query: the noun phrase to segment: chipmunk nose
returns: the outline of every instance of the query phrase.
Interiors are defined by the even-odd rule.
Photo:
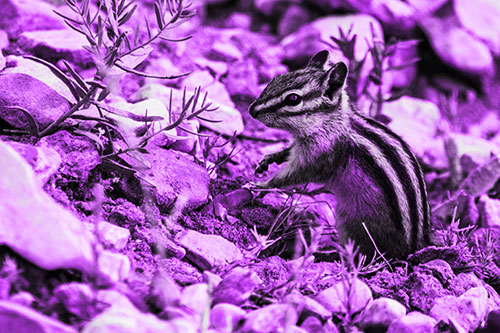
[[[256,117],[258,113],[259,112],[255,110],[255,103],[252,103],[249,107],[249,111],[250,115],[254,118],[256,118]]]

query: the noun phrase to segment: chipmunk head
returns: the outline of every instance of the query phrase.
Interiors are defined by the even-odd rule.
[[[277,76],[271,81],[249,109],[251,116],[268,126],[286,130],[297,136],[306,136],[313,133],[327,121],[336,121],[341,122],[348,105],[347,96],[344,90],[344,86],[348,71],[346,65],[340,62],[325,71],[324,67],[329,58],[328,50],[323,50],[312,57],[305,68]]]

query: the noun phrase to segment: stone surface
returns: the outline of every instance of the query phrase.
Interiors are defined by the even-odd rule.
[[[208,284],[204,283],[198,283],[185,287],[180,296],[180,304],[185,306],[192,310],[197,314],[202,315],[206,310],[210,308],[211,302],[210,294],[209,293]]]
[[[21,56],[9,55],[6,59],[10,66],[3,71],[3,73],[16,73],[25,74],[41,81],[47,85],[69,101],[74,103],[75,99],[70,90],[56,75],[54,75],[48,67],[33,60]]]
[[[91,318],[94,314],[95,310],[92,308],[94,307],[95,295],[93,290],[88,284],[73,282],[59,285],[55,288],[53,293],[58,302],[64,306],[66,310],[80,318]]]
[[[500,15],[500,5],[498,1],[494,0],[477,0],[473,2],[465,0],[455,0],[453,3],[455,12],[463,27],[468,31],[485,42],[496,56],[500,55],[500,23],[498,19]]]
[[[88,46],[89,42],[84,35],[68,28],[69,29],[50,30],[32,31],[24,32],[20,37],[18,43],[22,49],[29,52],[34,55],[44,59],[50,59],[54,60],[63,59],[67,60],[74,64],[77,64],[83,67],[93,64],[92,54],[81,46]]]
[[[373,301],[365,310],[362,314],[360,324],[363,329],[372,328],[388,328],[393,321],[398,319],[406,315],[406,308],[400,303],[394,300],[387,298],[380,298]]]
[[[0,2],[0,12],[4,14],[0,17],[0,29],[3,29],[14,32],[18,30],[28,31],[31,30],[41,30],[65,28],[65,24],[62,18],[56,15],[53,11],[55,7],[44,1],[21,0],[5,0]]]
[[[129,258],[125,255],[104,250],[99,253],[98,258],[99,281],[98,281],[101,286],[111,286],[117,283],[126,279],[130,272],[131,266]]]
[[[209,194],[208,189],[209,177],[206,169],[193,162],[193,158],[186,154],[171,150],[166,150],[158,147],[149,150],[149,154],[144,155],[145,159],[149,162],[150,168],[144,172],[143,176],[145,180],[155,187],[156,200],[159,205],[160,210],[164,210],[168,211],[173,205],[177,212],[189,208],[195,208],[206,202]]]
[[[424,17],[428,16],[432,14],[448,2],[448,0],[407,0],[406,2],[416,10],[416,14],[420,17]]]
[[[1,326],[0,330],[3,332],[30,333],[75,333],[78,332],[71,327],[44,315],[30,308],[11,302],[0,300],[0,320]]]
[[[270,333],[274,332],[285,331],[285,327],[293,326],[297,321],[297,314],[293,308],[285,304],[273,304],[253,311],[247,314],[241,332],[250,333]]]
[[[93,253],[92,248],[93,236],[87,232],[80,221],[68,211],[59,205],[47,194],[42,190],[39,182],[31,168],[17,152],[4,142],[0,142],[0,197],[3,198],[0,207],[0,229],[4,231],[0,235],[0,244],[7,245],[26,259],[45,269],[76,269],[86,272],[91,272],[93,265]]]
[[[212,308],[210,312],[210,326],[218,331],[225,333],[233,332],[233,330],[241,319],[245,318],[245,311],[235,305],[226,303],[219,303]]]
[[[329,311],[335,313],[346,313],[348,309],[346,309],[346,304],[349,303],[349,309],[350,313],[354,313],[364,309],[373,299],[372,293],[369,287],[363,282],[361,280],[355,279],[350,282],[350,287],[347,282],[341,281],[337,282],[335,285],[320,292],[315,299],[325,307]]]
[[[322,322],[326,321],[327,319],[331,317],[331,312],[329,311],[321,304],[316,300],[308,296],[302,294],[295,290],[285,297],[285,303],[292,305],[296,308],[298,314],[301,318],[313,316],[318,318]]]
[[[434,328],[437,324],[437,321],[433,318],[429,316],[423,314],[419,312],[412,312],[392,322],[387,331],[387,333],[394,333],[405,332],[412,333],[429,332],[433,332]]]
[[[394,132],[402,137],[409,145],[414,153],[428,163],[437,167],[448,167],[444,152],[443,144],[441,138],[436,138],[440,116],[439,108],[433,103],[428,101],[407,96],[404,96],[396,101],[384,103],[382,113],[392,119],[389,126]]]
[[[28,75],[19,73],[9,73],[5,74],[0,74],[0,117],[12,126],[24,129],[29,130],[29,125],[28,118],[22,112],[5,108],[15,106],[25,109],[32,117],[38,125],[41,130],[57,119],[69,110],[69,104],[67,100],[43,82]]]
[[[211,235],[203,234],[193,230],[187,230],[177,236],[177,242],[187,249],[186,257],[198,267],[204,270],[209,270],[215,267],[223,267],[232,262],[241,260],[243,257],[239,249],[234,244],[222,237],[217,235]]]
[[[61,164],[61,157],[55,150],[45,145],[41,145],[37,147],[27,144],[15,142],[8,142],[31,166],[40,180],[41,184],[45,184],[49,179],[59,168]]]
[[[481,226],[486,228],[491,227],[500,227],[500,200],[496,199],[493,199],[486,195],[480,195],[478,206],[481,218]]]
[[[123,249],[126,245],[128,241],[130,236],[130,232],[128,229],[120,227],[108,222],[103,221],[98,223],[98,230],[102,241],[105,246],[111,247],[119,251]]]
[[[450,16],[445,18],[428,17],[420,22],[420,26],[424,31],[428,37],[432,47],[436,53],[445,63],[454,68],[467,74],[484,75],[490,75],[494,73],[494,69],[493,58],[487,45],[482,41],[469,34],[460,24],[454,16]]]
[[[44,147],[45,146],[55,149],[61,157],[62,164],[57,173],[63,178],[73,181],[80,181],[82,184],[87,182],[94,168],[101,163],[101,158],[94,143],[86,137],[78,136],[73,135],[66,131],[59,131],[49,136],[43,137],[36,146]]]
[[[484,332],[487,333],[491,333],[500,332],[500,310],[494,310],[496,311],[491,311],[488,315]]]
[[[458,297],[452,296],[446,296],[435,300],[434,305],[428,314],[438,321],[443,321],[452,324],[458,329],[465,332],[475,331],[479,327],[480,323],[484,320],[487,313],[488,305],[488,293],[484,287],[478,287],[470,289],[462,295]]]
[[[248,300],[254,291],[262,282],[255,272],[251,272],[246,268],[236,267],[226,275],[213,291],[213,304],[224,303],[228,303],[236,305],[242,305]]]
[[[244,127],[241,115],[234,107],[224,105],[208,96],[207,103],[211,103],[211,108],[217,107],[217,109],[211,112],[203,112],[200,116],[210,121],[207,121],[200,119],[200,124],[216,132],[228,135],[233,135],[235,131],[238,135],[242,132]],[[178,115],[182,106],[182,100],[183,92],[180,90],[173,89],[157,84],[148,84],[140,89],[135,97],[136,99],[155,98],[169,102],[171,90],[172,92],[172,102],[175,114]],[[187,99],[191,97],[193,93],[187,92]],[[202,95],[198,103],[199,107],[203,97]],[[219,121],[217,122],[210,122],[212,121]]]
[[[98,299],[112,305],[110,307],[87,323],[81,332],[86,333],[104,333],[127,332],[146,332],[150,333],[157,332],[173,332],[196,333],[198,327],[196,322],[183,319],[178,319],[167,321],[160,320],[154,315],[150,313],[144,313],[135,308],[126,297],[114,291],[107,291],[98,293]]]

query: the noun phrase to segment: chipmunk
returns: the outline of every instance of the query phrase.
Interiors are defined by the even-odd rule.
[[[270,127],[286,130],[291,133],[294,139],[290,146],[281,151],[264,156],[255,169],[256,174],[265,172],[271,163],[286,163],[283,169],[268,181],[258,184],[264,188],[277,188],[314,182],[322,184],[337,197],[336,224],[341,242],[352,239],[364,254],[373,256],[375,249],[369,235],[362,224],[364,222],[378,249],[392,258],[403,258],[430,243],[430,210],[422,170],[416,158],[405,141],[384,125],[359,113],[349,99],[345,89],[345,83],[348,72],[346,65],[340,62],[325,71],[324,67],[329,58],[329,51],[323,50],[312,57],[305,68],[280,75],[273,79],[249,108],[250,115]]]

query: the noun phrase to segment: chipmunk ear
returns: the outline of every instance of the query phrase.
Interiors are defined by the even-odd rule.
[[[348,72],[347,66],[342,62],[338,62],[327,71],[325,80],[324,84],[325,90],[324,94],[332,100],[336,92],[344,86],[345,82]]]
[[[322,50],[313,56],[309,61],[307,67],[311,67],[321,69],[323,69],[324,65],[325,65],[329,58],[329,51],[327,50]]]

